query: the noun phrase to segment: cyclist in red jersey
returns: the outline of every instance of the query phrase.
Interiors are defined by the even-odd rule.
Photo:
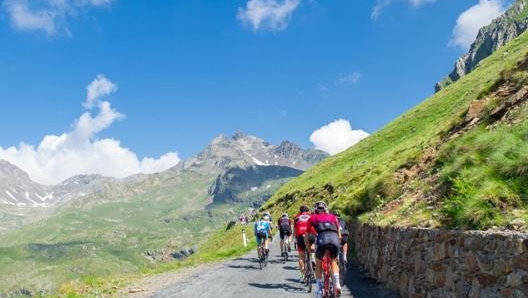
[[[315,270],[317,287],[316,293],[316,297],[321,297],[322,289],[322,273],[321,262],[326,249],[330,250],[331,263],[332,271],[334,274],[333,280],[339,296],[341,292],[341,286],[339,280],[339,268],[337,262],[337,257],[339,249],[341,236],[340,232],[338,218],[334,215],[329,213],[327,205],[324,201],[319,201],[314,204],[315,209],[315,213],[311,215],[308,221],[308,228],[312,227],[317,231],[316,250],[315,254],[316,260],[316,266]]]
[[[310,211],[308,207],[303,204],[300,208],[299,212],[294,218],[294,232],[296,239],[297,246],[297,250],[299,257],[298,261],[301,277],[303,277],[305,268],[304,266],[304,262],[306,247],[304,239],[306,233],[308,232],[309,237],[310,243],[314,243],[315,239],[314,239],[313,235],[315,235],[315,231],[308,231],[308,221],[310,217]]]

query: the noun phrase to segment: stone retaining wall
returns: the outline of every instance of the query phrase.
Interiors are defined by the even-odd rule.
[[[503,297],[528,298],[528,233],[473,231],[446,231],[433,229],[383,227],[361,225],[354,228],[354,239],[357,261],[377,280],[398,291],[403,298],[468,297],[472,298]]]

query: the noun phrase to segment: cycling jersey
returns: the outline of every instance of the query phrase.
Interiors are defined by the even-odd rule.
[[[261,220],[256,223],[255,224],[254,230],[256,235],[258,232],[263,232],[267,234],[271,227],[269,222],[265,220]]]
[[[301,236],[305,234],[307,232],[308,228],[308,221],[310,217],[310,213],[308,212],[301,212],[303,213],[298,213],[294,218],[294,224],[295,236]]]
[[[314,227],[318,234],[319,233],[327,231],[332,231],[337,233],[339,229],[339,223],[336,216],[332,214],[328,213],[317,213],[311,215],[308,221],[308,225],[310,228],[310,226]]]
[[[347,225],[344,219],[338,217],[339,226],[341,231],[341,235],[343,236],[347,236],[349,233]]]
[[[288,217],[284,216],[280,218],[279,219],[277,223],[279,229],[289,229],[291,226],[291,221]]]
[[[317,213],[311,215],[308,221],[308,226],[314,228],[317,232],[316,246],[315,257],[321,260],[325,250],[328,249],[330,253],[332,259],[336,258],[340,244],[339,237],[338,238],[339,224],[337,218],[335,215],[328,213]]]

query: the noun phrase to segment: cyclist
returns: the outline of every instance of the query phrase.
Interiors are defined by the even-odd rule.
[[[267,256],[269,252],[268,243],[268,237],[272,237],[271,225],[269,221],[267,219],[266,221],[266,216],[262,216],[260,220],[254,224],[254,233],[256,238],[257,246],[257,255],[258,255],[260,244],[261,246],[262,241],[264,241],[265,255]]]
[[[287,248],[289,253],[291,250],[291,243],[292,227],[292,223],[287,213],[283,213],[281,217],[278,219],[277,224],[280,236],[281,257],[282,256],[284,256],[283,246],[285,239],[286,238],[287,238],[288,248]]]
[[[308,221],[310,217],[310,210],[306,205],[302,205],[299,210],[299,213],[294,216],[294,232],[296,239],[297,246],[297,250],[299,257],[298,261],[301,279],[302,282],[305,270],[305,266],[304,262],[306,247],[304,239],[305,235],[308,231]],[[308,233],[309,243],[314,244],[315,240],[313,236],[316,233],[312,231],[312,233]]]
[[[268,211],[265,211],[263,214],[264,219],[268,221],[270,224],[270,231],[273,231],[273,229],[272,225],[273,221],[271,215]],[[269,236],[268,234],[268,238],[270,239],[270,243],[272,240],[271,232]]]
[[[333,271],[334,275],[333,278],[338,297],[341,293],[341,286],[339,280],[339,268],[336,260],[340,244],[340,240],[341,236],[337,217],[329,213],[327,204],[323,201],[319,201],[314,204],[315,213],[311,215],[308,221],[308,228],[313,227],[317,233],[315,257],[316,257],[316,266],[315,270],[317,287],[316,296],[318,298],[322,296],[322,259],[326,249],[330,251],[332,273]],[[305,237],[305,243],[308,241]]]
[[[348,238],[349,232],[345,219],[341,218],[339,212],[334,210],[334,211],[330,212],[337,217],[339,223],[341,234],[341,247],[343,255],[343,260],[346,265],[347,261],[348,242]]]

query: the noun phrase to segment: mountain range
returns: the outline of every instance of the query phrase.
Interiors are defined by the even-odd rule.
[[[211,202],[245,202],[256,206],[268,199],[278,185],[291,178],[297,176],[314,164],[325,158],[329,154],[313,149],[302,149],[292,142],[284,141],[277,145],[273,145],[257,137],[238,131],[231,137],[221,135],[212,140],[202,152],[181,162],[175,166],[161,173],[151,174],[139,174],[120,179],[95,175],[78,175],[65,180],[57,185],[48,186],[39,184],[31,180],[28,174],[14,165],[4,160],[0,160],[0,213],[5,218],[0,224],[0,232],[4,232],[16,226],[22,226],[45,216],[49,216],[59,207],[70,204],[79,205],[98,201],[127,200],[135,196],[149,196],[163,187],[163,183],[170,182],[171,187],[186,187],[181,182],[196,174],[209,185],[203,193],[212,198]],[[194,206],[199,208],[204,206]]]

